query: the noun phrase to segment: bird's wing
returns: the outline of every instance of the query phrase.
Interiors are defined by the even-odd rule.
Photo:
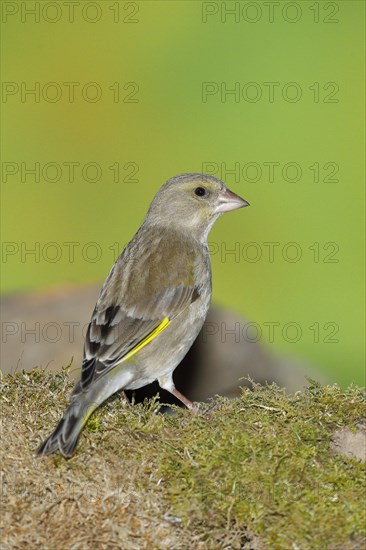
[[[140,245],[138,250],[133,250],[133,241],[131,246],[132,250],[127,248],[116,262],[103,287],[86,334],[80,386],[84,389],[112,369],[123,360],[129,358],[159,335],[169,325],[171,320],[198,298],[200,289],[196,287],[194,274],[197,251],[192,247],[181,247],[179,242],[164,243],[161,238],[154,238],[150,243],[149,250],[144,250]]]

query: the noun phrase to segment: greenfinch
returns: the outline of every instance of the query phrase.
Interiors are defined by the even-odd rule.
[[[248,202],[229,190],[221,180],[204,174],[193,173],[178,175],[168,180],[156,193],[141,227],[117,259],[103,285],[87,329],[80,381],[75,385],[68,408],[56,428],[37,450],[37,455],[48,455],[58,450],[65,457],[71,457],[76,449],[81,431],[93,411],[118,390],[139,388],[157,380],[160,386],[171,393],[189,408],[195,410],[196,406],[175,388],[172,375],[198,335],[209,309],[212,289],[210,257],[207,239],[214,222],[225,212],[247,206]]]

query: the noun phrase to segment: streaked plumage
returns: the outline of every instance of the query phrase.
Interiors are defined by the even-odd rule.
[[[183,358],[201,329],[210,305],[211,293],[211,271],[207,237],[214,222],[223,212],[249,204],[228,190],[220,180],[200,174],[184,174],[167,181],[157,193],[141,227],[114,264],[103,286],[88,327],[85,342],[81,378],[74,389],[69,406],[56,429],[37,450],[37,454],[44,455],[58,450],[65,456],[71,456],[75,451],[82,427],[95,409],[112,394],[121,389],[137,389],[158,379],[161,387],[171,392],[189,407],[194,408],[193,404],[175,389],[172,377],[173,371]]]

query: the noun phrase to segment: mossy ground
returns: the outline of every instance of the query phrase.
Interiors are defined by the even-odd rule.
[[[240,399],[233,400],[218,398],[196,415],[177,407],[172,414],[158,414],[159,403],[154,400],[130,409],[117,395],[109,400],[89,421],[82,435],[77,453],[70,461],[57,455],[37,459],[33,452],[43,438],[51,431],[62,414],[72,388],[66,372],[55,374],[34,371],[1,378],[2,424],[2,548],[82,549],[86,548],[237,549],[364,549],[366,540],[365,493],[365,464],[355,459],[334,454],[330,445],[333,432],[338,428],[346,426],[354,430],[366,415],[365,393],[354,386],[345,391],[336,386],[322,387],[316,383],[291,398],[276,386],[244,388]]]

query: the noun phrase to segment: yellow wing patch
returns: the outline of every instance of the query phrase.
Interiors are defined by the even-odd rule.
[[[165,317],[161,323],[147,336],[135,347],[123,357],[123,361],[127,360],[133,356],[150,342],[158,336],[170,323],[169,317]]]

